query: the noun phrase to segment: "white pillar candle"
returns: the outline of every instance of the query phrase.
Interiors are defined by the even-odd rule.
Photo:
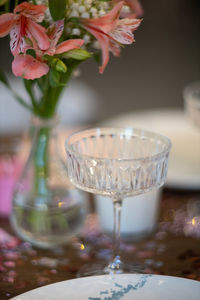
[[[150,233],[154,230],[156,226],[159,213],[159,208],[160,190],[154,190],[144,194],[131,197],[124,199],[121,220],[121,236],[129,238],[136,238],[148,235]],[[103,231],[107,233],[111,233],[113,229],[113,208],[112,201],[110,198],[97,195],[95,196],[96,206],[96,211],[99,217],[100,224]]]

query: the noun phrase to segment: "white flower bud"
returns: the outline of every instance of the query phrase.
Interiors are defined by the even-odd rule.
[[[93,6],[90,10],[90,11],[92,14],[96,14],[97,13],[97,9],[94,7]]]
[[[100,17],[105,15],[105,11],[104,10],[100,10],[99,13],[99,15]]]
[[[122,9],[122,14],[129,14],[131,11],[129,7],[127,6],[123,6]]]
[[[73,28],[72,31],[72,35],[77,35],[78,37],[81,33],[79,28]]]
[[[102,3],[103,5],[103,9],[106,11],[109,7],[109,3],[107,2]]]
[[[83,37],[83,39],[85,43],[89,43],[91,39],[91,37],[87,34],[86,33]]]
[[[79,7],[79,12],[82,13],[86,11],[84,10],[86,10],[84,6],[83,5]]]
[[[81,14],[81,17],[84,18],[89,18],[90,17],[89,13],[85,12]]]
[[[79,4],[77,3],[73,3],[71,6],[72,9],[74,10],[78,10],[79,6]]]
[[[80,14],[76,11],[74,10],[70,13],[69,17],[78,17],[79,15]]]
[[[99,50],[100,48],[99,42],[97,40],[92,43],[92,47]]]

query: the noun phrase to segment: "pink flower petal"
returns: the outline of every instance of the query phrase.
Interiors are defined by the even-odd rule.
[[[107,44],[109,44],[109,41],[105,36],[99,39],[99,43],[101,44],[102,52],[102,64],[99,68],[99,71],[101,75],[104,71],[106,66],[107,66],[109,59],[109,50]]]
[[[112,0],[117,3],[109,13],[102,17],[91,19],[81,19],[82,26],[89,32],[99,41],[102,51],[102,66],[99,68],[101,74],[104,70],[109,60],[109,50],[116,56],[120,56],[120,44],[130,44],[134,42],[134,37],[132,32],[138,27],[141,21],[136,19],[132,16],[125,19],[119,19],[122,8],[124,4],[124,1]]]
[[[53,23],[53,24],[49,26],[47,30],[47,34],[51,42],[50,46],[48,50],[48,54],[53,56],[54,55],[56,50],[56,46],[62,34],[64,27],[64,21],[62,20],[60,20]]]
[[[144,12],[141,4],[139,1],[140,0],[125,0],[125,1],[129,7],[130,7],[137,17],[141,17],[142,16]]]
[[[103,73],[105,68],[108,63],[109,59],[109,39],[107,35],[103,34],[103,33],[98,31],[91,28],[88,28],[88,30],[98,41],[100,45],[102,52],[102,65],[103,66],[99,67],[99,71],[101,74]]]
[[[11,13],[8,13],[0,15],[0,37],[3,37],[7,35],[10,31],[13,25],[14,21],[15,15]]]
[[[42,5],[35,5],[27,2],[23,2],[17,6],[16,7],[14,11],[14,13],[20,13],[27,17],[27,18],[31,18],[33,21],[38,22],[42,22],[44,18],[44,14],[47,8],[46,6]]]
[[[27,19],[27,29],[30,34],[31,35],[35,38],[38,44],[39,48],[43,50],[47,50],[49,48],[50,44],[49,38],[48,37],[45,31],[45,28],[29,19]]]
[[[113,29],[116,25],[117,20],[120,14],[120,12],[123,6],[124,1],[120,1],[118,4],[113,7],[113,9],[104,16],[102,17],[91,19],[83,19],[82,21],[86,28],[88,24],[90,26],[91,26],[94,28],[100,28],[103,32],[107,33]]]
[[[16,76],[20,76],[26,79],[31,79],[31,80],[42,77],[44,75],[48,73],[49,69],[48,65],[45,63],[39,61],[29,55],[18,55],[20,56],[16,56],[12,63],[12,70],[14,75]]]
[[[124,4],[125,4],[130,7],[131,13],[134,13],[135,17],[141,17],[143,14],[143,9],[141,3],[140,4],[139,0],[124,0]],[[124,13],[123,10],[121,15],[122,17],[126,17],[131,14],[129,13]],[[113,0],[112,2],[115,4],[121,1],[122,0]]]
[[[132,33],[130,32],[128,32],[124,29],[117,29],[111,33],[110,34],[111,37],[113,37],[113,39],[122,44],[132,44],[134,42],[134,38]]]
[[[10,32],[10,47],[11,51],[14,56],[18,55],[20,53],[20,49],[23,48],[23,42],[21,32],[22,32],[21,28],[22,30],[21,18],[19,17],[15,22]]]
[[[120,45],[113,40],[110,40],[109,43],[109,49],[112,53],[114,56],[120,56]]]
[[[120,52],[118,48],[112,40],[111,44],[108,40],[113,38],[109,36],[109,32],[113,30],[117,26],[117,22],[124,2],[120,1],[117,5],[115,5],[113,9],[108,13],[105,16],[94,19],[82,19],[82,23],[86,30],[90,32],[98,41],[102,50],[102,66],[100,66],[99,71],[102,74],[109,60],[109,50],[111,50],[115,55],[119,55]]]
[[[130,17],[126,18],[118,20],[118,22],[117,26],[120,27],[120,26],[122,27],[123,26],[127,28],[128,30],[135,31],[137,29],[141,22],[141,19],[136,19],[135,16],[131,15],[133,16],[128,16]]]
[[[116,41],[122,44],[132,44],[134,41],[134,37],[132,33],[132,31],[134,31],[137,29],[141,22],[141,20],[137,19],[126,18],[118,21],[117,25],[113,31],[108,34]]]
[[[84,40],[80,39],[70,39],[72,40],[68,40],[61,43],[57,46],[56,51],[55,53],[58,54],[62,53],[75,49],[79,48],[84,44]]]

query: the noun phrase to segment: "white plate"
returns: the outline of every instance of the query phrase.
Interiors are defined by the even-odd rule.
[[[95,300],[162,300],[200,300],[200,282],[192,280],[175,277],[155,275],[125,274],[119,275],[110,275],[80,278],[80,279],[69,280],[49,285],[28,292],[11,299],[20,300]]]
[[[168,176],[166,184],[168,187],[186,189],[200,189],[200,133],[187,118],[183,111],[171,109],[167,109],[163,110],[153,110],[123,114],[105,121],[100,125],[105,126],[132,127],[141,128],[159,133],[169,137],[172,142],[172,147],[169,164]]]

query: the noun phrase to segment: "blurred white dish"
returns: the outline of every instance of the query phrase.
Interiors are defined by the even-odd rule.
[[[200,283],[197,281],[175,277],[155,275],[125,274],[118,275],[111,275],[88,277],[65,281],[49,285],[28,292],[11,299],[20,300],[65,300],[67,299],[72,300],[115,300],[119,299],[128,300],[171,300],[199,300],[200,292]]]
[[[169,137],[172,142],[172,147],[169,164],[168,176],[166,184],[168,187],[186,189],[200,189],[200,133],[188,119],[182,110],[166,109],[164,110],[152,110],[137,112],[133,112],[120,115],[105,121],[100,125],[107,126],[132,127],[141,128],[159,133]]]
[[[196,81],[196,82],[191,83],[185,87],[184,91],[183,92],[183,97],[185,101],[185,106],[188,116],[193,122],[196,127],[200,129],[200,81]]]

